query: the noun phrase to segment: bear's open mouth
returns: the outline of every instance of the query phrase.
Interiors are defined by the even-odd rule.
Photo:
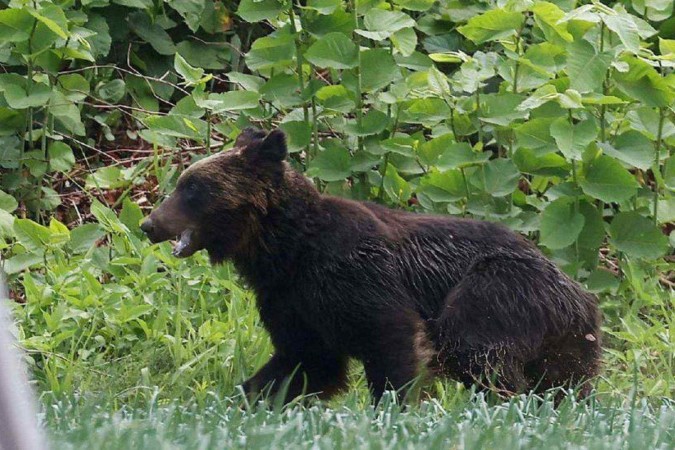
[[[193,229],[187,229],[182,232],[178,238],[174,243],[172,254],[176,257],[181,258],[189,257],[200,249],[199,248],[194,235],[195,234]]]

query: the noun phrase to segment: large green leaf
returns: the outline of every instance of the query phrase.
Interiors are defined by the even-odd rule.
[[[435,166],[439,157],[446,151],[448,147],[456,143],[455,137],[450,133],[446,133],[432,139],[419,145],[418,152],[420,161],[430,166]]]
[[[310,63],[322,68],[346,69],[358,66],[358,49],[355,43],[343,33],[330,33],[322,37],[306,50],[305,57]]]
[[[445,101],[439,98],[424,98],[408,102],[402,105],[401,115],[401,119],[407,122],[414,123],[418,123],[428,125],[434,125],[448,118],[451,113],[450,109]]]
[[[616,158],[625,163],[643,170],[648,170],[654,162],[654,158],[655,152],[653,143],[641,133],[633,130],[627,132],[617,136],[613,144],[603,143],[598,144],[603,150],[607,154]]]
[[[552,202],[546,207],[541,216],[540,234],[541,232],[540,240],[542,244],[551,249],[559,249],[564,248],[574,243],[577,239],[584,226],[585,218],[581,213],[575,210],[575,203],[573,198],[563,197]]]
[[[635,54],[639,54],[640,44],[640,39],[638,27],[632,19],[631,16],[625,13],[616,13],[614,14],[602,14],[602,20],[608,28],[619,36],[619,38],[626,49]]]
[[[94,34],[85,38],[90,47],[91,52],[94,57],[104,57],[108,55],[112,44],[112,40],[108,24],[105,18],[99,15],[90,12],[88,15],[89,20],[86,24],[87,29],[91,30]]]
[[[70,250],[75,254],[84,253],[93,247],[105,234],[105,233],[97,223],[87,223],[71,230],[71,239],[69,245]]]
[[[551,125],[554,119],[550,118],[534,118],[514,128],[518,148],[525,148],[533,150],[539,156],[557,151],[558,147],[550,131]]]
[[[362,52],[361,59],[361,86],[363,92],[371,92],[385,87],[393,81],[400,77],[400,71],[389,51],[384,49],[370,49]]]
[[[144,12],[137,12],[130,15],[128,20],[129,28],[141,38],[152,46],[154,50],[161,55],[174,55],[176,52],[176,48],[169,34],[157,23],[151,23],[149,15]]]
[[[111,232],[124,234],[128,234],[129,232],[128,228],[120,221],[115,212],[97,200],[94,200],[91,205],[91,212],[106,231]]]
[[[579,203],[579,211],[584,217],[584,226],[577,240],[579,247],[593,250],[598,249],[603,242],[605,237],[605,226],[601,212],[592,204],[585,200],[581,200]]]
[[[10,8],[6,9],[0,10],[0,43],[5,43],[20,42],[28,40],[30,36],[34,18],[29,14],[27,10],[18,8]]]
[[[119,101],[123,97],[126,92],[126,87],[124,81],[120,79],[115,79],[101,85],[97,87],[97,93],[100,97],[102,99],[113,103]]]
[[[434,171],[421,178],[420,183],[420,188],[418,192],[422,193],[434,202],[443,202],[441,203],[453,202],[467,197],[466,190],[466,185],[461,171],[457,169],[442,172]]]
[[[0,191],[0,209],[10,213],[18,207],[18,203],[14,197],[1,190]]]
[[[252,44],[251,49],[246,55],[246,64],[252,70],[258,70],[267,69],[279,66],[291,66],[296,53],[294,38],[291,34],[285,35],[266,36],[258,39]]]
[[[330,33],[337,32],[350,36],[356,27],[353,15],[350,13],[341,9],[339,9],[328,15],[319,15],[313,19],[309,17],[304,25],[309,34],[317,38],[324,36]]]
[[[188,116],[181,116],[176,114],[161,116],[150,116],[145,118],[144,122],[148,129],[158,134],[180,138],[195,139],[204,139],[206,135],[206,125],[204,121]]]
[[[323,87],[316,92],[316,99],[327,109],[347,113],[351,112],[355,105],[352,95],[343,85],[330,85]]]
[[[628,171],[623,168],[619,162],[609,156],[603,155],[591,162],[586,172],[585,177],[580,183],[583,190],[588,195],[606,202],[619,202],[627,200],[636,194],[639,185],[635,179]]]
[[[652,66],[636,57],[631,56],[622,58],[622,62],[627,63],[629,70],[625,72],[616,71],[614,75],[618,88],[632,98],[652,107],[665,107],[672,106],[675,96],[675,90]]]
[[[146,9],[150,9],[153,5],[153,0],[112,0],[112,3],[121,5],[126,6],[131,8]]]
[[[181,15],[192,32],[196,32],[198,29],[206,7],[206,0],[164,0],[167,4]]]
[[[545,153],[541,154],[528,148],[523,147],[516,150],[512,156],[512,160],[521,172],[534,175],[566,177],[569,173],[571,167],[564,157],[556,153]]]
[[[207,69],[220,69],[230,62],[232,52],[229,45],[210,42],[207,43],[193,40],[186,40],[178,43],[176,46],[178,53],[192,66]]]
[[[495,197],[502,197],[511,194],[517,187],[521,175],[520,172],[511,160],[503,158],[499,158],[490,161],[483,165],[476,171],[471,179],[473,185],[485,192]]]
[[[303,120],[289,121],[280,124],[280,128],[286,133],[287,139],[287,144],[289,152],[295,152],[300,151],[305,148],[310,144],[312,131],[311,124]]]
[[[409,136],[396,135],[395,137],[380,141],[380,146],[384,151],[384,153],[393,153],[407,157],[413,157],[415,153],[416,140]]]
[[[204,74],[204,70],[200,68],[196,68],[191,66],[180,54],[181,53],[176,53],[174,57],[174,68],[179,75],[189,84],[195,84],[203,81],[207,81],[210,77],[202,80]]]
[[[68,39],[69,36],[67,19],[63,9],[56,5],[48,5],[38,10],[30,8],[27,9],[29,14],[47,27],[51,31],[62,39]]]
[[[126,179],[121,169],[116,166],[104,166],[87,175],[85,183],[85,187],[88,189],[114,189],[126,187],[130,184],[130,180]]]
[[[598,128],[594,120],[590,119],[574,124],[570,123],[567,118],[563,117],[554,121],[551,125],[551,134],[555,140],[561,152],[570,160],[581,160],[583,153],[590,143],[595,141],[597,137]]]
[[[53,90],[47,85],[43,83],[31,83],[30,88],[26,79],[18,74],[8,73],[10,74],[0,74],[0,92],[2,92],[9,107],[16,109],[25,109],[31,107],[40,107],[47,104]]]
[[[320,14],[327,15],[332,14],[335,10],[339,8],[341,4],[341,0],[307,0],[307,8],[317,10]]]
[[[374,8],[367,12],[363,19],[365,30],[356,30],[358,34],[373,40],[380,41],[388,38],[397,31],[415,26],[415,22],[411,17],[404,13],[399,11],[388,11],[378,8]]]
[[[382,112],[375,109],[372,109],[363,116],[360,123],[356,120],[350,121],[345,127],[346,131],[356,136],[367,136],[377,134],[383,131],[387,127],[389,119],[387,115]]]
[[[68,99],[74,102],[78,102],[83,100],[88,96],[90,88],[88,79],[79,74],[74,73],[70,74],[65,74],[58,77],[57,84]]]
[[[51,236],[49,228],[34,222],[28,219],[16,219],[14,222],[14,232],[19,242],[29,251],[38,251],[49,245]]]
[[[610,233],[612,242],[617,249],[630,255],[636,257],[653,259],[662,256],[668,250],[668,240],[666,236],[662,234],[660,230],[654,226],[653,222],[637,213],[632,211],[619,213],[613,220],[610,226]]]
[[[416,11],[425,11],[431,8],[434,4],[436,0],[394,0],[394,3],[404,9]]]
[[[74,134],[82,136],[85,135],[86,130],[82,120],[80,111],[77,105],[69,99],[58,90],[52,90],[52,91],[49,101],[49,112],[69,131]]]
[[[543,1],[539,1],[531,8],[534,16],[535,22],[543,32],[548,41],[555,43],[571,42],[573,39],[572,35],[568,32],[566,22],[559,22],[565,13],[555,4]]]
[[[521,27],[523,20],[523,14],[516,12],[512,12],[502,9],[492,9],[480,15],[471,18],[466,25],[459,27],[458,31],[472,41],[477,44],[495,40],[504,39],[514,35]]]
[[[21,157],[21,141],[15,136],[9,136],[7,137],[0,137],[0,167],[8,169],[18,168]]]
[[[391,41],[395,48],[401,55],[405,56],[409,56],[413,54],[417,46],[418,41],[416,31],[412,28],[405,28],[396,32],[390,36]]]
[[[261,96],[258,92],[238,90],[239,91],[230,91],[222,93],[213,94],[209,94],[208,99],[204,101],[196,102],[199,106],[212,109],[214,113],[219,113],[227,111],[236,111],[258,107]]]
[[[607,52],[600,53],[596,51],[592,44],[585,40],[581,39],[574,42],[567,47],[568,52],[567,63],[565,70],[570,80],[570,87],[582,93],[597,91],[601,88],[612,59],[611,53]]]
[[[649,107],[643,106],[630,111],[626,114],[626,118],[630,123],[631,128],[635,129],[643,134],[653,141],[656,141],[659,131],[660,120],[658,111]],[[665,139],[675,135],[675,121],[666,119],[662,123],[660,135],[661,134],[662,139]]]
[[[14,237],[14,222],[17,218],[12,214],[3,209],[0,209],[0,237],[7,238]],[[7,266],[5,265],[4,269],[6,270]]]
[[[396,169],[392,164],[387,164],[383,185],[385,191],[393,201],[400,203],[407,202],[411,196],[412,190],[408,182],[399,175]]]
[[[664,177],[664,181],[667,187],[675,192],[675,156],[671,156],[666,163]]]
[[[522,95],[510,93],[498,93],[496,94],[486,94],[481,97],[481,106],[479,118],[482,122],[505,127],[509,126],[514,121],[527,118],[528,112],[518,110],[517,107],[524,99]]]
[[[264,20],[269,20],[277,17],[283,9],[283,5],[277,0],[242,0],[239,4],[237,11],[238,15],[248,22],[258,22]]]
[[[343,180],[351,175],[351,155],[347,149],[338,145],[331,145],[319,153],[311,161],[306,174],[311,177],[317,177],[327,182]]]
[[[65,143],[58,141],[54,141],[49,145],[48,149],[49,161],[51,169],[60,172],[67,172],[75,165],[75,158],[72,149]]]
[[[436,165],[442,171],[451,169],[462,168],[474,165],[484,164],[490,159],[490,152],[483,152],[479,153],[474,151],[468,143],[462,143],[453,143],[446,148],[437,160]]]
[[[264,85],[255,89],[262,94],[264,99],[275,104],[275,106],[280,106],[286,108],[301,104],[303,100],[299,88],[299,81],[297,76],[283,73],[271,77]]]

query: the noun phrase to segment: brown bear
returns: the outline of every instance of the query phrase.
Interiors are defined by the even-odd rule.
[[[243,387],[251,395],[267,388],[275,395],[283,384],[287,401],[306,391],[327,398],[345,387],[348,358],[362,360],[371,391],[377,400],[390,387],[402,393],[425,365],[433,373],[507,393],[581,384],[580,395],[589,394],[588,380],[598,373],[600,357],[600,316],[595,298],[562,272],[531,243],[500,224],[445,216],[418,214],[320,194],[310,181],[286,164],[287,149],[284,135],[279,129],[267,134],[248,128],[241,133],[232,150],[213,155],[190,166],[180,177],[174,193],[140,225],[152,242],[177,239],[173,254],[183,258],[205,248],[214,264],[230,259],[256,295],[261,320],[271,337],[276,353]]]

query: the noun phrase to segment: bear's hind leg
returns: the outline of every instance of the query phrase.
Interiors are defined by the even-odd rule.
[[[524,373],[523,363],[508,346],[492,347],[487,345],[467,346],[462,343],[451,352],[442,351],[442,368],[444,373],[460,381],[467,387],[475,386],[482,391],[490,391],[505,396],[511,395],[525,391],[528,387],[528,383]]]
[[[461,381],[466,385],[475,385],[504,394],[518,393],[527,389],[529,384],[524,372],[524,364],[532,359],[542,342],[546,329],[546,293],[535,285],[535,281],[542,276],[541,262],[535,258],[495,254],[476,260],[447,296],[444,307],[436,321],[434,333],[434,340],[439,353],[439,362],[442,372]]]
[[[600,339],[597,332],[583,332],[576,334],[572,334],[550,346],[543,351],[543,355],[525,366],[526,373],[536,390],[541,392],[554,387],[577,388],[579,398],[585,398],[590,394],[592,387],[591,381],[600,371],[601,350]],[[561,393],[558,400],[562,398]]]

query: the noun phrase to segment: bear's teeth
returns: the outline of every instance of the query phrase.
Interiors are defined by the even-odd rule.
[[[187,229],[181,233],[179,241],[175,245],[172,254],[177,257],[181,255],[185,249],[189,246],[191,242],[192,231],[191,229]]]

